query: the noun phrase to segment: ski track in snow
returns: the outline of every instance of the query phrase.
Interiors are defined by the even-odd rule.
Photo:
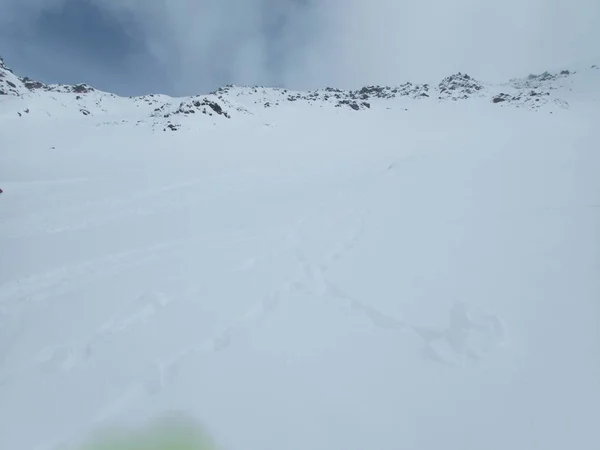
[[[238,236],[229,234],[214,234],[206,235],[196,238],[189,238],[160,243],[143,248],[120,252],[52,270],[44,273],[10,281],[0,285],[0,307],[8,309],[13,313],[31,302],[41,302],[71,291],[77,287],[98,279],[107,278],[126,270],[158,260],[162,253],[167,253],[174,250],[178,247],[184,247],[194,243],[205,242],[215,243],[215,237],[234,239],[242,241],[252,237],[242,233]]]
[[[182,239],[124,252],[119,252],[24,278],[10,281],[0,285],[0,325],[0,329],[17,330],[25,310],[39,304],[48,302],[98,281],[107,281],[124,272],[155,263],[178,248],[188,246],[192,243],[215,243],[215,238],[220,238],[229,242],[244,241],[252,237],[243,233],[233,234],[229,233],[206,235],[192,239]],[[61,344],[55,347],[45,347],[24,367],[15,372],[2,373],[0,365],[0,389],[12,379],[40,371],[46,373],[57,370],[66,371],[74,370],[91,357],[93,345],[109,336],[123,332],[138,324],[149,320],[172,301],[160,293],[147,293],[131,303],[138,305],[127,312],[118,310],[115,316],[90,335],[81,337],[73,342]],[[6,342],[10,342],[10,337],[15,335],[15,331],[5,336]],[[2,354],[0,345],[0,363],[2,362]]]
[[[294,292],[317,297],[350,309],[379,328],[398,331],[400,339],[408,333],[415,333],[422,342],[422,355],[438,363],[458,365],[479,360],[499,346],[505,337],[505,327],[497,316],[477,310],[467,304],[456,304],[449,314],[450,320],[447,329],[429,328],[409,323],[386,314],[351,296],[328,279],[327,273],[336,262],[349,255],[360,241],[368,222],[367,191],[364,184],[358,184],[364,192],[351,200],[352,205],[341,212],[333,206],[339,201],[347,201],[350,193],[341,188],[337,196],[329,202],[322,202],[301,218],[293,229],[289,230],[283,246],[274,253],[260,257],[254,256],[231,268],[232,273],[252,270],[263,261],[278,255],[291,256],[297,265],[296,274],[225,325],[215,334],[201,341],[182,348],[167,358],[149,362],[147,374],[124,389],[121,394],[112,400],[92,419],[90,426],[101,424],[147,397],[156,395],[176,381],[179,367],[184,360],[227,350],[242,331],[250,330],[267,315],[272,312]],[[193,239],[183,239],[105,256],[18,280],[10,281],[0,286],[0,303],[6,319],[16,328],[21,312],[35,304],[49,301],[99,280],[106,280],[125,271],[157,262],[167,254],[195,242],[214,242],[215,236],[203,236]],[[127,303],[93,332],[72,341],[44,347],[34,355],[26,365],[14,371],[0,374],[0,389],[9,385],[12,380],[53,373],[74,371],[94,358],[94,350],[97,345],[141,325],[150,323],[175,300],[160,292],[148,292]],[[74,223],[60,231],[80,229],[85,226],[95,226],[121,220],[133,214],[142,214],[144,209],[136,206],[138,202],[163,193],[168,193],[195,186],[199,180],[160,187],[156,189],[119,198],[99,200],[76,208],[105,208],[112,213],[105,217]],[[342,216],[331,226],[335,228],[342,222],[353,225],[326,249],[322,258],[313,263],[302,251],[310,237],[302,231],[318,216],[327,217],[332,210]],[[197,204],[197,200],[186,203],[165,198],[160,208],[183,208]],[[388,169],[371,175],[374,181],[393,172],[394,163]],[[150,203],[146,208],[149,214],[158,205]],[[243,240],[246,235],[236,237]]]
[[[355,223],[352,230],[344,234],[340,240],[331,244],[321,261],[312,264],[301,251],[305,244],[302,231],[303,226],[310,222],[316,211],[303,216],[294,229],[288,233],[285,246],[276,253],[292,253],[298,267],[297,274],[284,282],[279,287],[224,326],[217,333],[198,343],[183,348],[166,359],[153,361],[147,379],[133,384],[94,419],[93,423],[99,423],[124,410],[147,395],[156,395],[177,379],[179,365],[188,358],[197,358],[216,352],[225,351],[242,331],[251,329],[253,325],[278,308],[293,291],[315,296],[350,309],[369,320],[375,327],[398,331],[400,339],[406,333],[413,333],[419,337],[423,346],[419,351],[429,360],[451,366],[460,366],[470,362],[475,363],[503,345],[506,338],[506,327],[498,316],[463,302],[457,302],[449,313],[449,322],[446,328],[425,327],[394,318],[352,297],[328,280],[327,272],[336,262],[349,254],[361,239],[367,223],[368,211],[357,206],[342,216],[353,218]],[[106,325],[96,338],[100,338],[100,334],[122,331],[143,318],[150,318],[170,301],[159,296],[154,302],[150,302],[135,314]],[[233,271],[250,270],[257,264],[257,259],[252,258]],[[322,204],[316,209],[331,209],[331,204]],[[363,195],[355,203],[366,203],[367,199]]]
[[[394,329],[402,332],[411,331],[421,338],[424,345],[423,354],[435,361],[453,365],[463,365],[468,357],[472,361],[478,360],[504,343],[506,338],[506,328],[499,316],[481,310],[464,302],[457,302],[449,313],[449,324],[447,329],[428,328],[396,319],[354,298],[329,281],[326,274],[332,264],[354,248],[364,230],[366,213],[360,215],[360,224],[354,232],[332,249],[321,263],[311,264],[301,252],[299,247],[296,257],[306,277],[297,286],[308,293],[336,301],[366,317],[377,327],[385,329]]]
[[[86,230],[111,224],[117,224],[126,219],[151,216],[159,212],[164,213],[195,207],[207,201],[206,197],[197,196],[181,197],[184,191],[204,185],[210,185],[211,178],[200,178],[164,185],[127,195],[120,193],[97,200],[90,200],[70,206],[64,206],[54,209],[50,212],[29,214],[0,222],[0,232],[3,238],[11,239],[36,237],[51,234]],[[226,195],[242,188],[238,184],[230,182],[224,187],[219,183],[221,195]],[[172,195],[167,196],[163,194],[174,194],[179,191],[179,197]],[[139,203],[144,200],[153,200],[145,203]],[[210,197],[210,201],[214,201],[216,197]]]
[[[219,332],[198,343],[183,348],[166,359],[151,362],[147,378],[134,383],[99,413],[92,423],[99,424],[129,407],[148,395],[155,395],[175,380],[178,367],[185,359],[224,351],[231,345],[242,330],[247,330],[280,305],[290,293],[297,292],[318,297],[350,309],[367,319],[376,327],[398,331],[401,335],[412,332],[420,337],[423,345],[422,353],[433,361],[453,365],[463,365],[467,360],[477,361],[500,345],[505,337],[505,329],[500,318],[492,314],[479,311],[467,304],[456,304],[450,314],[450,321],[447,329],[426,328],[394,318],[347,294],[327,278],[327,272],[336,262],[349,254],[360,240],[367,224],[368,210],[360,208],[369,201],[364,194],[352,201],[357,204],[342,215],[346,223],[354,223],[352,229],[344,234],[325,251],[325,256],[316,263],[309,261],[302,250],[305,244],[302,229],[316,214],[317,210],[332,210],[332,203],[322,203],[311,213],[305,214],[288,234],[285,245],[275,253],[293,255],[297,265],[297,274],[221,328]],[[6,283],[0,287],[0,305],[14,313],[34,302],[44,302],[95,281],[113,276],[127,270],[157,261],[167,252],[172,251],[177,247],[189,245],[191,241],[209,241],[215,237],[205,237],[171,242],[131,251],[118,253],[23,279]],[[75,341],[47,347],[38,352],[27,366],[16,372],[5,374],[0,377],[0,389],[12,379],[30,374],[60,371],[73,371],[93,357],[93,350],[97,343],[126,332],[140,324],[150,322],[174,300],[161,293],[149,292],[130,302],[92,333]],[[194,185],[196,182],[186,182],[135,195],[119,201],[112,201],[111,206],[123,208],[159,192],[166,192]],[[252,270],[262,258],[251,258],[231,271]]]

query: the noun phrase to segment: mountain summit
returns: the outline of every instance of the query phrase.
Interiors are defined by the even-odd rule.
[[[0,95],[7,95],[24,96],[41,91],[43,92],[80,94],[92,92],[95,89],[85,84],[70,85],[46,84],[33,80],[27,77],[21,77],[14,74],[13,70],[7,67],[2,57],[0,57]]]

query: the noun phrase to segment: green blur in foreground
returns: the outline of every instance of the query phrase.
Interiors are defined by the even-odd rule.
[[[111,430],[105,430],[94,435],[92,439],[82,445],[76,447],[72,450],[219,450],[219,448],[209,435],[203,429],[200,425],[188,419],[168,417],[170,418],[155,421],[141,429],[131,430],[127,429]]]

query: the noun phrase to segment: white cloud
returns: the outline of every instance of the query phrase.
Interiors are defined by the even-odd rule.
[[[496,80],[533,71],[540,71],[600,56],[600,27],[600,3],[596,0],[506,0],[502,2],[483,2],[479,0],[418,0],[408,1],[386,0],[329,0],[320,4],[321,29],[301,65],[305,70],[294,70],[292,81],[316,84],[360,85],[367,83],[398,83],[409,79],[433,81],[456,71],[466,71],[477,77]]]

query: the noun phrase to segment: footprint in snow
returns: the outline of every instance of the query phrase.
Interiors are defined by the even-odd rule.
[[[251,270],[256,266],[257,262],[256,258],[251,257],[247,259],[238,266],[231,271],[238,272],[247,271]]]
[[[48,373],[58,371],[62,371],[67,372],[73,370],[86,361],[91,355],[91,349],[89,345],[61,345],[53,347],[46,347],[38,354],[37,363],[42,371]]]
[[[438,330],[421,327],[414,327],[414,329],[426,343],[425,353],[433,360],[453,365],[461,365],[468,361],[479,361],[496,349],[504,344],[506,336],[506,328],[501,319],[496,315],[464,302],[457,302],[450,311],[450,320],[446,329]]]
[[[164,294],[155,292],[148,292],[141,295],[130,301],[100,328],[100,334],[112,334],[126,331],[135,326],[148,323],[156,314],[160,310],[168,305],[172,300]]]

